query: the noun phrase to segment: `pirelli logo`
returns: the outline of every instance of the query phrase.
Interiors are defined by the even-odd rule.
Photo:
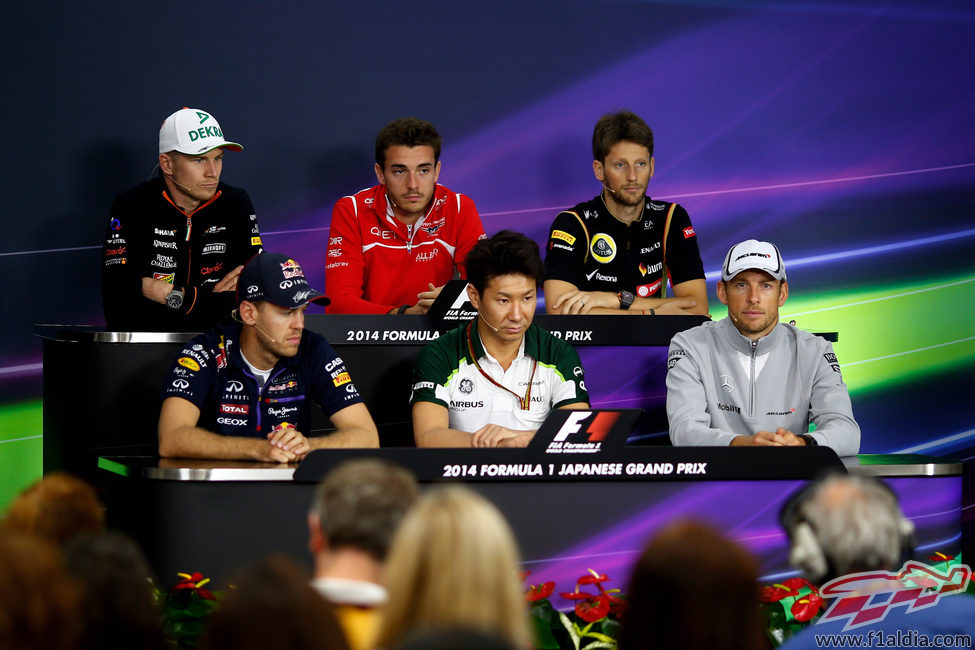
[[[251,245],[262,245],[262,242],[261,237],[257,236],[253,237],[251,237]]]
[[[333,380],[333,385],[337,387],[349,383],[351,379],[348,372],[342,372],[337,376]]]
[[[565,242],[572,246],[576,240],[576,237],[571,235],[570,234],[560,230],[553,230],[551,234],[551,239],[559,239]]]

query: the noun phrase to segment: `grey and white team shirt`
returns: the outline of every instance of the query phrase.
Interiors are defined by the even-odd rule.
[[[798,435],[808,433],[821,445],[831,447],[839,456],[854,455],[859,451],[860,429],[854,418],[848,390],[831,344],[822,338],[788,324],[778,323],[769,334],[755,342],[742,336],[729,318],[707,323],[674,335],[668,354],[667,405],[671,442],[678,446],[704,445],[725,446],[737,435],[745,436],[782,427]]]

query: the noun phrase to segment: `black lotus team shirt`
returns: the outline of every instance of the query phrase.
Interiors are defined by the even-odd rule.
[[[363,401],[343,362],[322,335],[304,330],[296,357],[280,359],[274,367],[266,384],[261,386],[243,360],[239,346],[241,325],[235,322],[196,337],[185,345],[169,371],[161,398],[180,397],[189,401],[200,409],[199,427],[223,435],[265,438],[269,432],[289,424],[308,436],[310,432],[310,398],[329,417],[346,407]]]
[[[629,226],[613,217],[601,195],[557,215],[550,230],[545,261],[546,271],[545,278],[566,281],[585,291],[630,291],[640,297],[662,297],[665,282],[664,259],[664,231],[668,213],[672,210],[671,221],[666,240],[666,273],[672,285],[705,277],[695,232],[685,209],[681,205],[646,198],[643,213]]]
[[[237,306],[234,291],[214,293],[211,288],[232,269],[246,262],[263,247],[252,201],[244,190],[219,183],[215,196],[188,215],[172,202],[161,177],[156,177],[118,195],[114,201],[103,244],[102,287],[105,317],[108,329],[134,331],[205,331]],[[157,278],[186,289],[182,308],[174,309],[142,296],[141,277]]]

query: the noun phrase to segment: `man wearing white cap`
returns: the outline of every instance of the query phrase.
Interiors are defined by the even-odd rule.
[[[671,439],[674,445],[749,446],[830,446],[840,455],[854,455],[859,451],[860,432],[832,345],[826,340],[779,321],[779,309],[788,297],[788,284],[782,256],[775,245],[750,239],[731,247],[725,259],[717,289],[718,299],[728,307],[728,319],[707,323],[675,335],[668,354],[667,405]]]
[[[117,196],[113,204],[103,247],[103,300],[107,326],[111,329],[141,331],[204,330],[235,308],[234,291],[242,265],[261,249],[262,243],[253,204],[245,191],[220,182],[224,151],[242,151],[241,145],[227,140],[215,118],[201,109],[183,108],[165,119],[159,133],[159,175]]]

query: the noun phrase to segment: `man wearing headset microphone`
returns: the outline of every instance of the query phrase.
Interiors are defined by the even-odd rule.
[[[326,312],[340,314],[425,314],[448,280],[465,274],[465,258],[475,242],[486,236],[473,199],[438,184],[441,167],[441,136],[430,122],[411,117],[396,119],[381,129],[375,141],[375,173],[379,184],[337,200],[332,215],[326,259],[325,291],[332,303]]]
[[[225,150],[242,151],[241,145],[226,140],[214,116],[200,109],[184,108],[165,118],[159,133],[159,175],[115,197],[103,245],[102,283],[105,318],[109,329],[137,331],[204,331],[235,308],[234,290],[243,264],[261,249],[262,242],[254,208],[246,192],[220,181]]]
[[[277,253],[263,252],[251,258],[239,274],[237,292],[239,320],[212,330],[186,343],[167,375],[158,429],[160,457],[239,459],[286,463],[301,460],[311,449],[343,447],[378,448],[378,431],[344,364],[321,334],[304,331],[304,314],[309,302],[328,303],[326,298],[308,285],[302,267],[293,259]],[[315,401],[337,429],[324,436],[310,437],[310,400]]]
[[[551,314],[610,314],[614,315],[707,314],[708,306],[704,273],[696,233],[684,208],[675,203],[651,199],[646,193],[654,171],[654,139],[652,130],[640,117],[628,111],[604,115],[595,125],[592,141],[593,173],[602,186],[600,195],[557,215],[551,227],[547,245],[544,290],[547,312]],[[667,297],[667,281],[671,282],[673,297]]]
[[[538,290],[544,271],[537,244],[520,233],[505,230],[477,243],[467,256],[468,297],[478,317],[425,346],[414,367],[414,381],[411,399],[415,440],[418,447],[526,447],[552,408],[588,408],[589,399],[579,355],[569,344],[532,324]]]
[[[668,352],[667,409],[671,439],[674,445],[747,446],[829,446],[840,456],[854,455],[859,451],[860,429],[854,418],[850,397],[831,343],[815,335],[779,321],[779,309],[788,297],[789,287],[782,257],[776,245],[749,239],[730,248],[724,261],[716,295],[728,309],[728,318],[709,322],[674,335]]]

